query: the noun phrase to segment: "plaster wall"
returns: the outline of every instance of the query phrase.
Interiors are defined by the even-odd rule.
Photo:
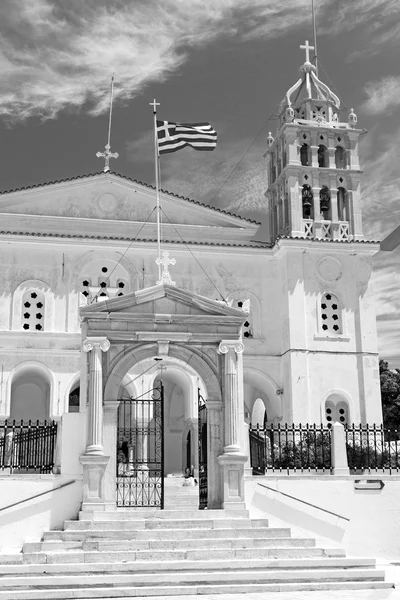
[[[344,477],[303,475],[284,477],[248,477],[245,482],[246,502],[252,518],[269,518],[271,527],[283,522],[292,528],[292,535],[297,535],[317,538],[317,542],[329,547],[343,546],[349,556],[398,558],[400,551],[400,512],[398,508],[398,500],[400,493],[400,476],[354,476]],[[354,484],[355,479],[377,479],[383,481],[384,487],[380,490],[356,490]],[[262,486],[286,493],[296,499],[286,497]],[[316,508],[302,503],[295,499],[302,500],[316,506]],[[335,513],[335,515],[319,510],[319,508]]]
[[[64,521],[68,519],[76,519],[79,511],[82,499],[82,481],[53,475],[31,476],[27,475],[15,476],[0,476],[0,551],[15,549],[21,549],[24,542],[36,542],[40,541],[44,532],[51,529],[62,529]],[[54,489],[59,486],[72,481],[71,485],[58,489]],[[44,492],[50,492],[37,498],[28,499]],[[21,501],[26,501],[10,508],[5,507]]]
[[[321,418],[321,402],[331,388],[343,388],[354,406],[354,420],[377,422],[381,421],[376,329],[372,290],[370,283],[370,258],[367,251],[354,256],[345,245],[327,244],[323,250],[308,247],[306,242],[303,247],[257,250],[245,248],[228,248],[198,247],[195,252],[204,272],[183,246],[170,248],[178,263],[170,271],[178,286],[215,298],[219,296],[215,286],[224,297],[253,296],[254,338],[244,338],[243,370],[258,369],[271,380],[273,391],[265,384],[260,390],[271,399],[278,389],[284,389],[280,399],[280,414],[274,411],[274,418],[284,421],[312,421]],[[155,248],[151,245],[138,242],[128,249],[124,243],[87,240],[64,243],[39,238],[3,245],[4,262],[0,270],[4,290],[0,300],[0,340],[2,344],[3,382],[0,391],[0,417],[9,415],[10,384],[13,370],[26,361],[41,361],[49,370],[53,379],[50,395],[50,418],[58,417],[67,410],[68,392],[80,369],[79,351],[80,347],[79,298],[82,278],[86,276],[91,265],[104,262],[112,269],[119,261],[130,282],[131,290],[155,284]],[[23,282],[35,279],[48,287],[53,307],[52,330],[38,333],[13,329],[15,306],[15,291]],[[328,338],[320,335],[319,301],[325,291],[336,293],[343,304],[343,336]],[[320,264],[329,255],[341,264],[340,277],[329,281],[321,277],[324,271]],[[350,374],[349,365],[354,354],[360,355],[355,368]],[[325,355],[329,360],[329,369],[321,375],[320,368],[325,369]],[[193,229],[194,237],[201,239],[201,229]],[[75,206],[68,191],[68,210]],[[361,358],[360,352],[367,352],[368,356]]]

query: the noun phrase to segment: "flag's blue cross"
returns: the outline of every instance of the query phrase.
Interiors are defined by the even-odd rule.
[[[159,127],[158,128],[159,131],[164,131],[165,137],[167,139],[171,137],[171,135],[174,135],[175,131],[175,124],[173,125],[167,121],[163,121],[163,125]]]

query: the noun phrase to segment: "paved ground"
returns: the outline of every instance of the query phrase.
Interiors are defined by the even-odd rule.
[[[386,581],[395,583],[397,587],[393,589],[379,590],[343,591],[332,592],[328,591],[314,592],[299,592],[265,593],[229,594],[203,595],[199,596],[187,595],[172,596],[164,597],[165,600],[194,600],[198,597],[198,600],[400,600],[400,558],[389,560],[378,559],[377,564],[377,569],[385,569],[386,573]],[[142,597],[136,596],[134,600],[150,600],[149,597]],[[125,598],[115,598],[112,600],[128,600]]]

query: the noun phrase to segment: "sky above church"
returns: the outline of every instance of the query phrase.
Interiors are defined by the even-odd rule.
[[[110,77],[115,74],[115,96],[110,149],[119,153],[119,159],[110,161],[112,170],[140,181],[154,183],[153,115],[149,102],[156,98],[160,105],[157,116],[164,120],[193,122],[209,121],[218,132],[217,150],[205,154],[188,149],[162,157],[162,188],[261,221],[265,213],[265,164],[263,159],[268,131],[276,132],[277,122],[273,115],[285,92],[298,79],[298,69],[304,61],[304,51],[298,47],[307,39],[312,41],[311,0],[162,0],[2,0],[0,4],[0,191],[102,171],[103,163],[95,153],[104,150],[107,138]],[[367,239],[381,240],[400,224],[400,60],[400,0],[314,0],[317,13],[319,76],[340,97],[344,110],[353,107],[358,116],[358,125],[366,129],[360,144],[361,163],[364,169],[362,202],[364,231]],[[400,248],[392,252],[376,254],[374,281],[381,357],[400,369]]]

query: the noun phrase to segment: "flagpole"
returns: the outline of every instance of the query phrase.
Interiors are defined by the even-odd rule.
[[[311,0],[312,8],[312,17],[313,31],[314,55],[315,65],[317,78],[318,76],[318,62],[317,45],[317,41],[316,22],[314,6],[314,0]]]
[[[103,157],[105,160],[105,164],[103,172],[107,172],[111,170],[109,164],[110,158],[118,158],[120,154],[111,152],[111,147],[110,143],[111,131],[112,117],[113,97],[114,75],[113,74],[111,78],[110,101],[109,118],[107,143],[105,147],[105,152],[97,152],[96,155],[98,157]]]
[[[162,277],[161,250],[161,231],[160,208],[159,180],[159,155],[158,150],[157,127],[157,106],[161,104],[159,102],[158,104],[154,98],[153,102],[149,103],[153,107],[154,125],[154,140],[155,162],[155,171],[156,193],[156,203],[157,225],[157,239],[158,267],[158,281],[161,281]]]

